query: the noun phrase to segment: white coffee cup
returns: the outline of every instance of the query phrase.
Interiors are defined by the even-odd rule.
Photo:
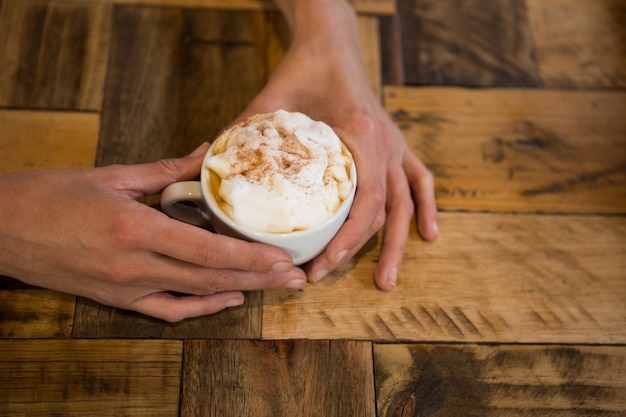
[[[248,241],[264,243],[286,250],[291,256],[295,265],[304,264],[321,253],[339,230],[347,218],[353,202],[356,189],[357,179],[356,168],[353,160],[350,167],[350,178],[353,185],[351,193],[340,205],[331,218],[321,225],[305,230],[282,233],[272,233],[255,230],[237,223],[221,209],[215,197],[216,191],[212,191],[209,179],[210,171],[207,167],[207,161],[213,154],[212,146],[205,156],[202,168],[200,181],[189,181],[173,183],[164,189],[161,196],[161,206],[164,212],[170,216],[184,222],[202,227],[211,226],[219,234],[242,239]]]

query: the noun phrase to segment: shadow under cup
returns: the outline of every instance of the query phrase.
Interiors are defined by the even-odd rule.
[[[285,250],[290,254],[295,265],[302,265],[320,254],[331,240],[337,233],[347,218],[353,203],[356,190],[357,178],[356,168],[353,158],[343,143],[345,153],[350,156],[349,175],[353,185],[350,194],[340,205],[332,217],[322,224],[312,229],[295,231],[287,233],[272,233],[255,230],[237,223],[228,215],[224,212],[223,207],[226,203],[219,196],[218,192],[221,180],[217,175],[207,168],[206,162],[213,154],[211,147],[207,153],[204,160],[200,181],[173,183],[162,192],[161,205],[165,213],[174,218],[196,225],[206,225],[207,219],[215,231],[220,234],[248,241],[268,244]],[[195,207],[190,207],[186,203],[192,203]]]

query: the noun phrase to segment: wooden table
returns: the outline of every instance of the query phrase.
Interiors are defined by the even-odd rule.
[[[392,294],[377,291],[372,278],[381,240],[375,235],[351,263],[304,291],[278,290],[248,293],[246,305],[211,316],[170,324],[65,294],[26,286],[9,278],[0,279],[0,415],[155,416],[623,416],[626,412],[626,5],[623,0],[398,0],[355,0],[371,82],[412,148],[435,173],[441,236],[437,243],[424,243],[412,229],[398,286]],[[3,172],[34,168],[136,163],[183,155],[230,123],[263,86],[289,42],[287,27],[270,3],[253,0],[0,0],[0,167]]]

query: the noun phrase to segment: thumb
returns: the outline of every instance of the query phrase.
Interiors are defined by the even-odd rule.
[[[176,182],[196,179],[199,175],[204,157],[210,146],[210,143],[205,142],[188,155],[181,158],[175,158],[163,159],[155,162],[143,164],[131,165],[124,167],[124,181],[127,191],[138,194],[136,196],[155,194],[160,192],[169,184]]]

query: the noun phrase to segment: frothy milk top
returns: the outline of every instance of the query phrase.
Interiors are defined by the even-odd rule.
[[[353,185],[348,173],[353,160],[336,134],[327,124],[313,120],[303,114],[279,110],[274,113],[255,115],[223,132],[213,144],[213,155],[207,161],[207,167],[221,179],[219,190],[223,210],[237,223],[263,232],[284,233],[312,228],[328,220],[352,190]]]

